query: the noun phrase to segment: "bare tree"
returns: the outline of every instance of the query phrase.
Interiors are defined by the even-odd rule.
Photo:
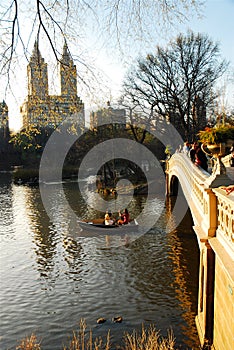
[[[189,32],[186,36],[180,35],[167,48],[157,47],[156,54],[148,54],[146,58],[137,60],[136,66],[131,69],[124,83],[124,93],[125,99],[131,100],[132,105],[139,106],[143,109],[148,109],[148,116],[152,120],[152,112],[157,116],[163,117],[173,124],[185,139],[193,139],[199,129],[206,125],[206,110],[214,101],[217,97],[214,91],[215,84],[219,77],[221,77],[229,65],[225,60],[219,60],[219,48],[218,44],[209,39],[208,36]]]
[[[76,46],[79,42],[79,49],[84,51],[87,49],[81,47],[81,42],[86,39],[87,31],[95,33],[97,40],[102,37],[107,47],[116,49],[116,42],[127,45],[133,37],[138,41],[149,36],[152,31],[156,31],[160,24],[165,27],[174,24],[178,21],[185,21],[189,14],[200,9],[202,5],[202,0],[172,0],[169,2],[165,0],[145,0],[141,1],[131,0],[115,0],[111,3],[107,0],[100,1],[96,0],[37,0],[28,2],[16,0],[7,0],[1,2],[0,9],[0,71],[1,75],[9,75],[10,68],[14,64],[18,57],[20,58],[24,55],[28,58],[28,47],[31,53],[32,44],[36,38],[40,46],[40,40],[48,42],[57,60],[59,59],[64,39],[68,41],[73,41]],[[87,57],[76,56],[77,60],[87,65]],[[157,25],[154,21],[158,19]]]

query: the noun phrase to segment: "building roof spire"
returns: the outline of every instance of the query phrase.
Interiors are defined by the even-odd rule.
[[[35,40],[34,46],[31,58],[30,60],[32,61],[32,60],[34,61],[35,59],[40,62],[43,61],[42,55],[41,54],[39,50],[38,40]]]
[[[73,63],[71,56],[70,51],[69,53],[68,46],[66,40],[65,40],[63,48],[63,52],[61,60],[62,63],[67,65],[71,64],[72,61]]]

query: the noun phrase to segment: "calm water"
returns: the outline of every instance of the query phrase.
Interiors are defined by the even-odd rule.
[[[198,270],[199,256],[196,238],[191,228],[192,222],[189,213],[178,228],[169,234],[164,231],[170,206],[165,206],[164,198],[152,199],[151,210],[164,209],[155,227],[132,243],[113,247],[101,238],[91,237],[81,238],[78,233],[78,227],[69,224],[65,209],[59,206],[59,191],[58,202],[54,203],[55,220],[51,223],[42,204],[38,187],[19,186],[12,184],[7,174],[0,174],[0,220],[1,258],[0,262],[1,278],[1,291],[0,346],[1,350],[14,349],[20,339],[34,332],[41,341],[42,349],[63,349],[63,344],[67,344],[73,330],[77,330],[81,319],[85,319],[87,324],[93,331],[93,336],[105,336],[110,328],[112,344],[120,343],[124,332],[140,329],[142,324],[154,324],[162,335],[167,335],[167,328],[172,328],[176,337],[178,347],[185,349],[198,349],[199,346],[194,319],[196,314]],[[75,183],[65,183],[64,187],[68,201],[79,217],[85,217],[87,209],[84,202],[80,197]],[[145,198],[141,196],[134,199],[131,205],[131,214],[139,212],[144,205]],[[110,320],[116,315],[122,315],[123,323],[115,324]],[[108,322],[97,326],[96,319],[104,316]],[[48,188],[48,194],[52,186],[57,185],[52,183]]]

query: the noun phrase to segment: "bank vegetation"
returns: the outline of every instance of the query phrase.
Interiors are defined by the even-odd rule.
[[[118,345],[112,346],[111,341],[110,330],[107,334],[105,339],[100,337],[94,339],[93,336],[92,330],[87,331],[86,329],[87,327],[85,321],[81,319],[80,324],[80,328],[78,331],[74,331],[71,337],[68,341],[68,345],[63,345],[63,350],[109,350],[113,349],[124,350],[175,350],[175,338],[171,329],[170,331],[169,329],[167,337],[161,336],[159,331],[152,324],[147,330],[142,324],[142,329],[139,333],[134,330],[131,334],[129,333],[124,333],[122,345]],[[38,341],[37,337],[34,333],[32,335],[21,340],[19,344],[16,348],[16,350],[43,350],[43,347],[40,341]]]

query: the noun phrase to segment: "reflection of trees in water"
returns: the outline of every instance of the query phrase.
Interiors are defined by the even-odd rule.
[[[166,280],[162,281],[162,276],[170,280],[172,276],[170,269],[167,263],[166,264],[167,253],[165,250],[165,245],[163,242],[163,237],[160,237],[162,233],[158,230],[156,228],[154,233],[143,236],[133,243],[129,256],[129,265],[134,275],[133,279],[135,283],[134,287],[148,300],[152,302],[157,304],[159,295],[162,295],[162,298],[165,294],[165,281]],[[168,287],[170,290],[170,283],[168,283]]]
[[[132,217],[135,217],[141,213],[145,206],[145,204],[147,200],[147,196],[141,195],[143,196],[134,196],[131,201],[129,211]]]
[[[183,317],[188,325],[182,327],[183,333],[188,336],[190,340],[186,344],[191,347],[198,343],[198,338],[195,323],[195,317],[197,313],[198,278],[199,268],[199,250],[196,237],[192,228],[193,222],[189,209],[180,224],[171,232],[167,235],[168,241],[168,245],[170,248],[168,257],[173,261],[173,270],[175,278],[173,280],[173,285],[175,289],[177,297],[183,310]],[[174,200],[172,197],[167,204],[167,216],[171,214]]]
[[[78,218],[83,218],[84,214],[87,210],[87,205],[84,198],[82,196],[80,192],[78,182],[73,182],[75,183],[70,182],[72,183],[68,183],[64,184],[63,188],[66,199],[72,209],[76,214]]]
[[[73,239],[69,238],[64,238],[63,240],[64,254],[63,252],[65,262],[66,262],[68,266],[68,270],[65,271],[66,276],[67,275],[75,281],[79,280],[81,277],[78,276],[80,275],[82,268],[82,259],[83,249],[81,243],[80,243]]]
[[[172,272],[166,261],[168,253],[165,248],[165,235],[161,223],[157,223],[150,231],[135,241],[130,246],[130,251],[128,255],[128,264],[131,277],[134,282],[134,288],[142,294],[145,298],[146,304],[144,305],[145,309],[149,299],[149,305],[153,304],[157,305],[160,301],[167,293],[169,294],[173,293],[169,282],[167,291],[165,291],[165,280],[162,281],[162,276],[170,280],[172,276]],[[147,196],[134,197],[132,204],[132,210],[129,211],[135,216],[139,215],[145,207],[145,204],[147,200]],[[152,213],[148,214],[152,216]]]
[[[70,206],[75,213],[77,218],[91,220],[98,217],[103,217],[104,220],[105,210],[117,199],[119,200],[119,203],[123,203],[127,202],[129,211],[132,218],[134,218],[139,215],[144,208],[148,197],[143,195],[139,196],[135,196],[131,197],[126,195],[118,195],[117,198],[115,196],[109,196],[105,197],[106,204],[106,208],[103,212],[96,210],[95,207],[96,196],[99,196],[103,198],[100,194],[96,193],[93,187],[89,188],[89,184],[87,181],[87,189],[86,193],[90,203],[94,206],[93,207],[88,205],[82,196],[80,192],[79,187],[77,182],[73,182],[64,184],[64,192],[67,200]],[[115,204],[115,210],[114,208],[113,213],[117,218],[118,214],[118,210],[124,210],[125,204],[121,207],[119,207],[119,204]]]

